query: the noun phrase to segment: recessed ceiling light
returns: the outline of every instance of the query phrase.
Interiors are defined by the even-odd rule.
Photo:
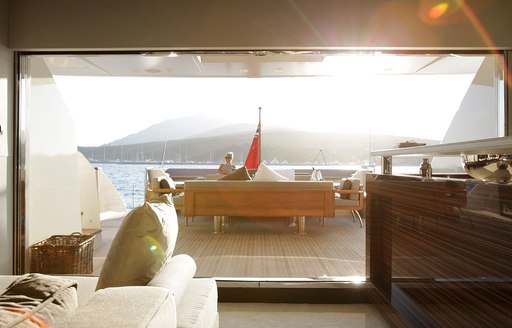
[[[248,71],[249,70],[245,68],[241,68],[239,71],[242,73],[247,73]]]
[[[149,68],[144,70],[146,71],[144,72],[153,73],[160,73],[161,71],[160,69],[156,68]]]

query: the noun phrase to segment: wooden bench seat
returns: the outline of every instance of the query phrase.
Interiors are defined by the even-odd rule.
[[[333,183],[328,181],[224,181],[185,181],[185,196],[184,215],[188,217],[201,216],[214,216],[214,233],[220,233],[222,218],[227,216],[246,217],[298,217],[298,230],[302,235],[305,231],[305,216],[330,217],[334,216],[334,194]]]

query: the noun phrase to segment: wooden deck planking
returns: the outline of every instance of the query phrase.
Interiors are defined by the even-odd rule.
[[[297,227],[289,227],[286,218],[231,218],[231,225],[226,228],[223,234],[212,234],[212,217],[197,217],[186,227],[184,217],[179,218],[179,232],[174,254],[188,254],[194,258],[197,264],[196,277],[223,277],[227,278],[248,277],[273,278],[324,278],[346,276],[365,276],[365,229],[360,228],[358,222],[354,222],[348,212],[346,216],[326,219],[325,226],[316,218],[306,218],[306,235],[297,234]],[[103,221],[103,246],[94,253],[94,274],[98,275],[111,242],[122,219]]]
[[[328,219],[324,228],[317,218],[307,218],[307,235],[298,235],[295,228],[287,227],[287,220],[282,218],[231,218],[232,225],[227,228],[224,234],[215,235],[211,233],[211,218],[207,217],[196,218],[194,223],[188,227],[180,226],[180,232],[174,254],[186,253],[194,257],[198,265],[197,276],[236,277],[286,277],[299,278],[303,277],[364,276],[364,246],[364,229],[359,228],[358,223],[353,223],[351,217],[347,216],[342,218]]]

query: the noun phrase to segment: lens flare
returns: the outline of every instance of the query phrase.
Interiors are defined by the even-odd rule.
[[[148,252],[154,256],[156,256],[162,258],[165,256],[165,253],[162,246],[154,237],[150,236],[145,236],[144,239],[145,244],[147,248],[146,249],[150,251]]]
[[[428,15],[429,18],[434,20],[439,18],[445,14],[446,14],[447,11],[449,7],[449,3],[445,2],[443,2],[436,5],[429,10]]]

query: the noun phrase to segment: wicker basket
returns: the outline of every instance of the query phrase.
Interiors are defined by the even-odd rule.
[[[93,270],[93,265],[92,261],[93,255],[93,247],[94,235],[83,235],[80,233],[76,232],[70,235],[54,235],[33,245],[29,249],[30,259],[31,263],[30,268],[30,272],[60,274],[91,274]]]

